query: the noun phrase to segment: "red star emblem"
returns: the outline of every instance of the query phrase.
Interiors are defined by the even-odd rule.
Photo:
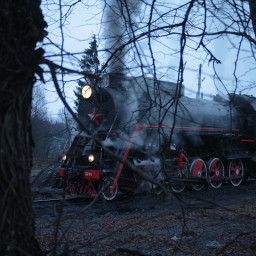
[[[96,114],[96,110],[95,107],[92,114],[88,114],[89,117],[92,123],[96,124],[97,126],[101,125],[99,123],[99,120],[98,119],[103,115],[101,114]]]

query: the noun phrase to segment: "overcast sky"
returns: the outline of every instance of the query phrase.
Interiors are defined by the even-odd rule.
[[[63,32],[65,36],[62,42],[60,23],[60,12],[57,4],[53,4],[54,1],[48,0],[42,1],[42,9],[45,16],[45,19],[48,24],[48,37],[55,43],[63,46],[66,52],[75,53],[74,57],[65,57],[63,61],[64,66],[79,70],[78,60],[81,59],[81,54],[85,48],[88,48],[88,44],[93,34],[95,34],[99,40],[99,51],[104,50],[105,44],[102,39],[104,27],[101,22],[102,18],[102,1],[98,0],[83,1],[70,10],[64,7],[61,14],[68,14],[67,19],[63,19]],[[189,50],[184,57],[186,63],[184,77],[184,84],[186,88],[185,94],[191,97],[195,97],[198,81],[198,72],[199,64],[202,63],[202,91],[204,95],[220,93],[225,93],[225,90],[218,81],[213,79],[213,69],[199,49],[196,53],[191,51],[191,56]],[[158,79],[168,80],[174,82],[177,80],[178,55],[174,55],[171,50],[176,48],[180,45],[171,38],[168,37],[153,41],[153,48],[155,56],[157,68]],[[222,62],[216,66],[217,73],[223,80],[226,86],[230,85],[234,86],[233,66],[236,56],[236,52],[233,47],[226,38],[220,38],[210,44],[211,49]],[[249,52],[249,47],[243,46],[243,50],[240,63],[237,68],[239,81],[246,86],[251,83],[255,83],[254,68],[255,70],[255,63],[252,59],[248,60]],[[47,90],[46,97],[48,102],[47,106],[52,116],[57,114],[59,108],[63,107],[55,92],[53,87],[48,83],[44,86]],[[69,77],[69,81],[64,84],[64,92],[70,105],[73,106],[74,96],[73,91],[79,78],[78,76]],[[62,60],[58,57],[54,57],[55,54],[59,54],[60,50],[53,46],[47,45],[45,56],[61,63]],[[142,40],[139,45],[141,51],[147,48],[148,41]],[[239,43],[239,40],[231,42],[235,44]],[[249,91],[248,94],[254,94],[254,91]],[[46,39],[44,43],[48,44],[50,42]],[[150,55],[146,51],[144,55]],[[246,72],[246,75],[240,76]]]

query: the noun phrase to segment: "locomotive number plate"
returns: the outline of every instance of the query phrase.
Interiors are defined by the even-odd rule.
[[[92,180],[90,179],[98,180],[99,178],[99,171],[97,170],[84,170],[83,173],[83,178],[87,180]]]

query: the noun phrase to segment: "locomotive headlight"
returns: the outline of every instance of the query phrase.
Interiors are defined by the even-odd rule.
[[[85,99],[89,99],[90,98],[92,94],[92,90],[90,86],[89,85],[85,85],[82,90],[82,95]]]
[[[88,160],[89,162],[93,162],[95,158],[94,159],[94,154],[93,156],[92,154],[88,156]]]
[[[66,159],[66,154],[62,154],[62,161],[65,161]]]

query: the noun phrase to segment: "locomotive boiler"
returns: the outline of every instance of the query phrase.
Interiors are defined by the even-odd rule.
[[[59,171],[60,180],[66,178],[66,194],[89,194],[92,198],[101,192],[106,200],[112,200],[119,191],[133,193],[156,189],[155,185],[149,182],[145,177],[170,185],[174,192],[182,192],[188,184],[194,189],[199,191],[207,184],[216,189],[220,187],[224,182],[230,181],[232,185],[238,186],[249,176],[255,176],[256,150],[255,152],[256,120],[256,100],[253,96],[230,94],[228,100],[217,95],[211,100],[199,98],[189,98],[184,95],[184,87],[174,83],[143,77],[128,77],[121,74],[110,74],[94,86],[85,85],[82,92],[84,98],[81,102],[78,109],[78,115],[81,121],[90,133],[80,132],[75,138]],[[131,164],[142,171],[144,178],[133,170]]]

